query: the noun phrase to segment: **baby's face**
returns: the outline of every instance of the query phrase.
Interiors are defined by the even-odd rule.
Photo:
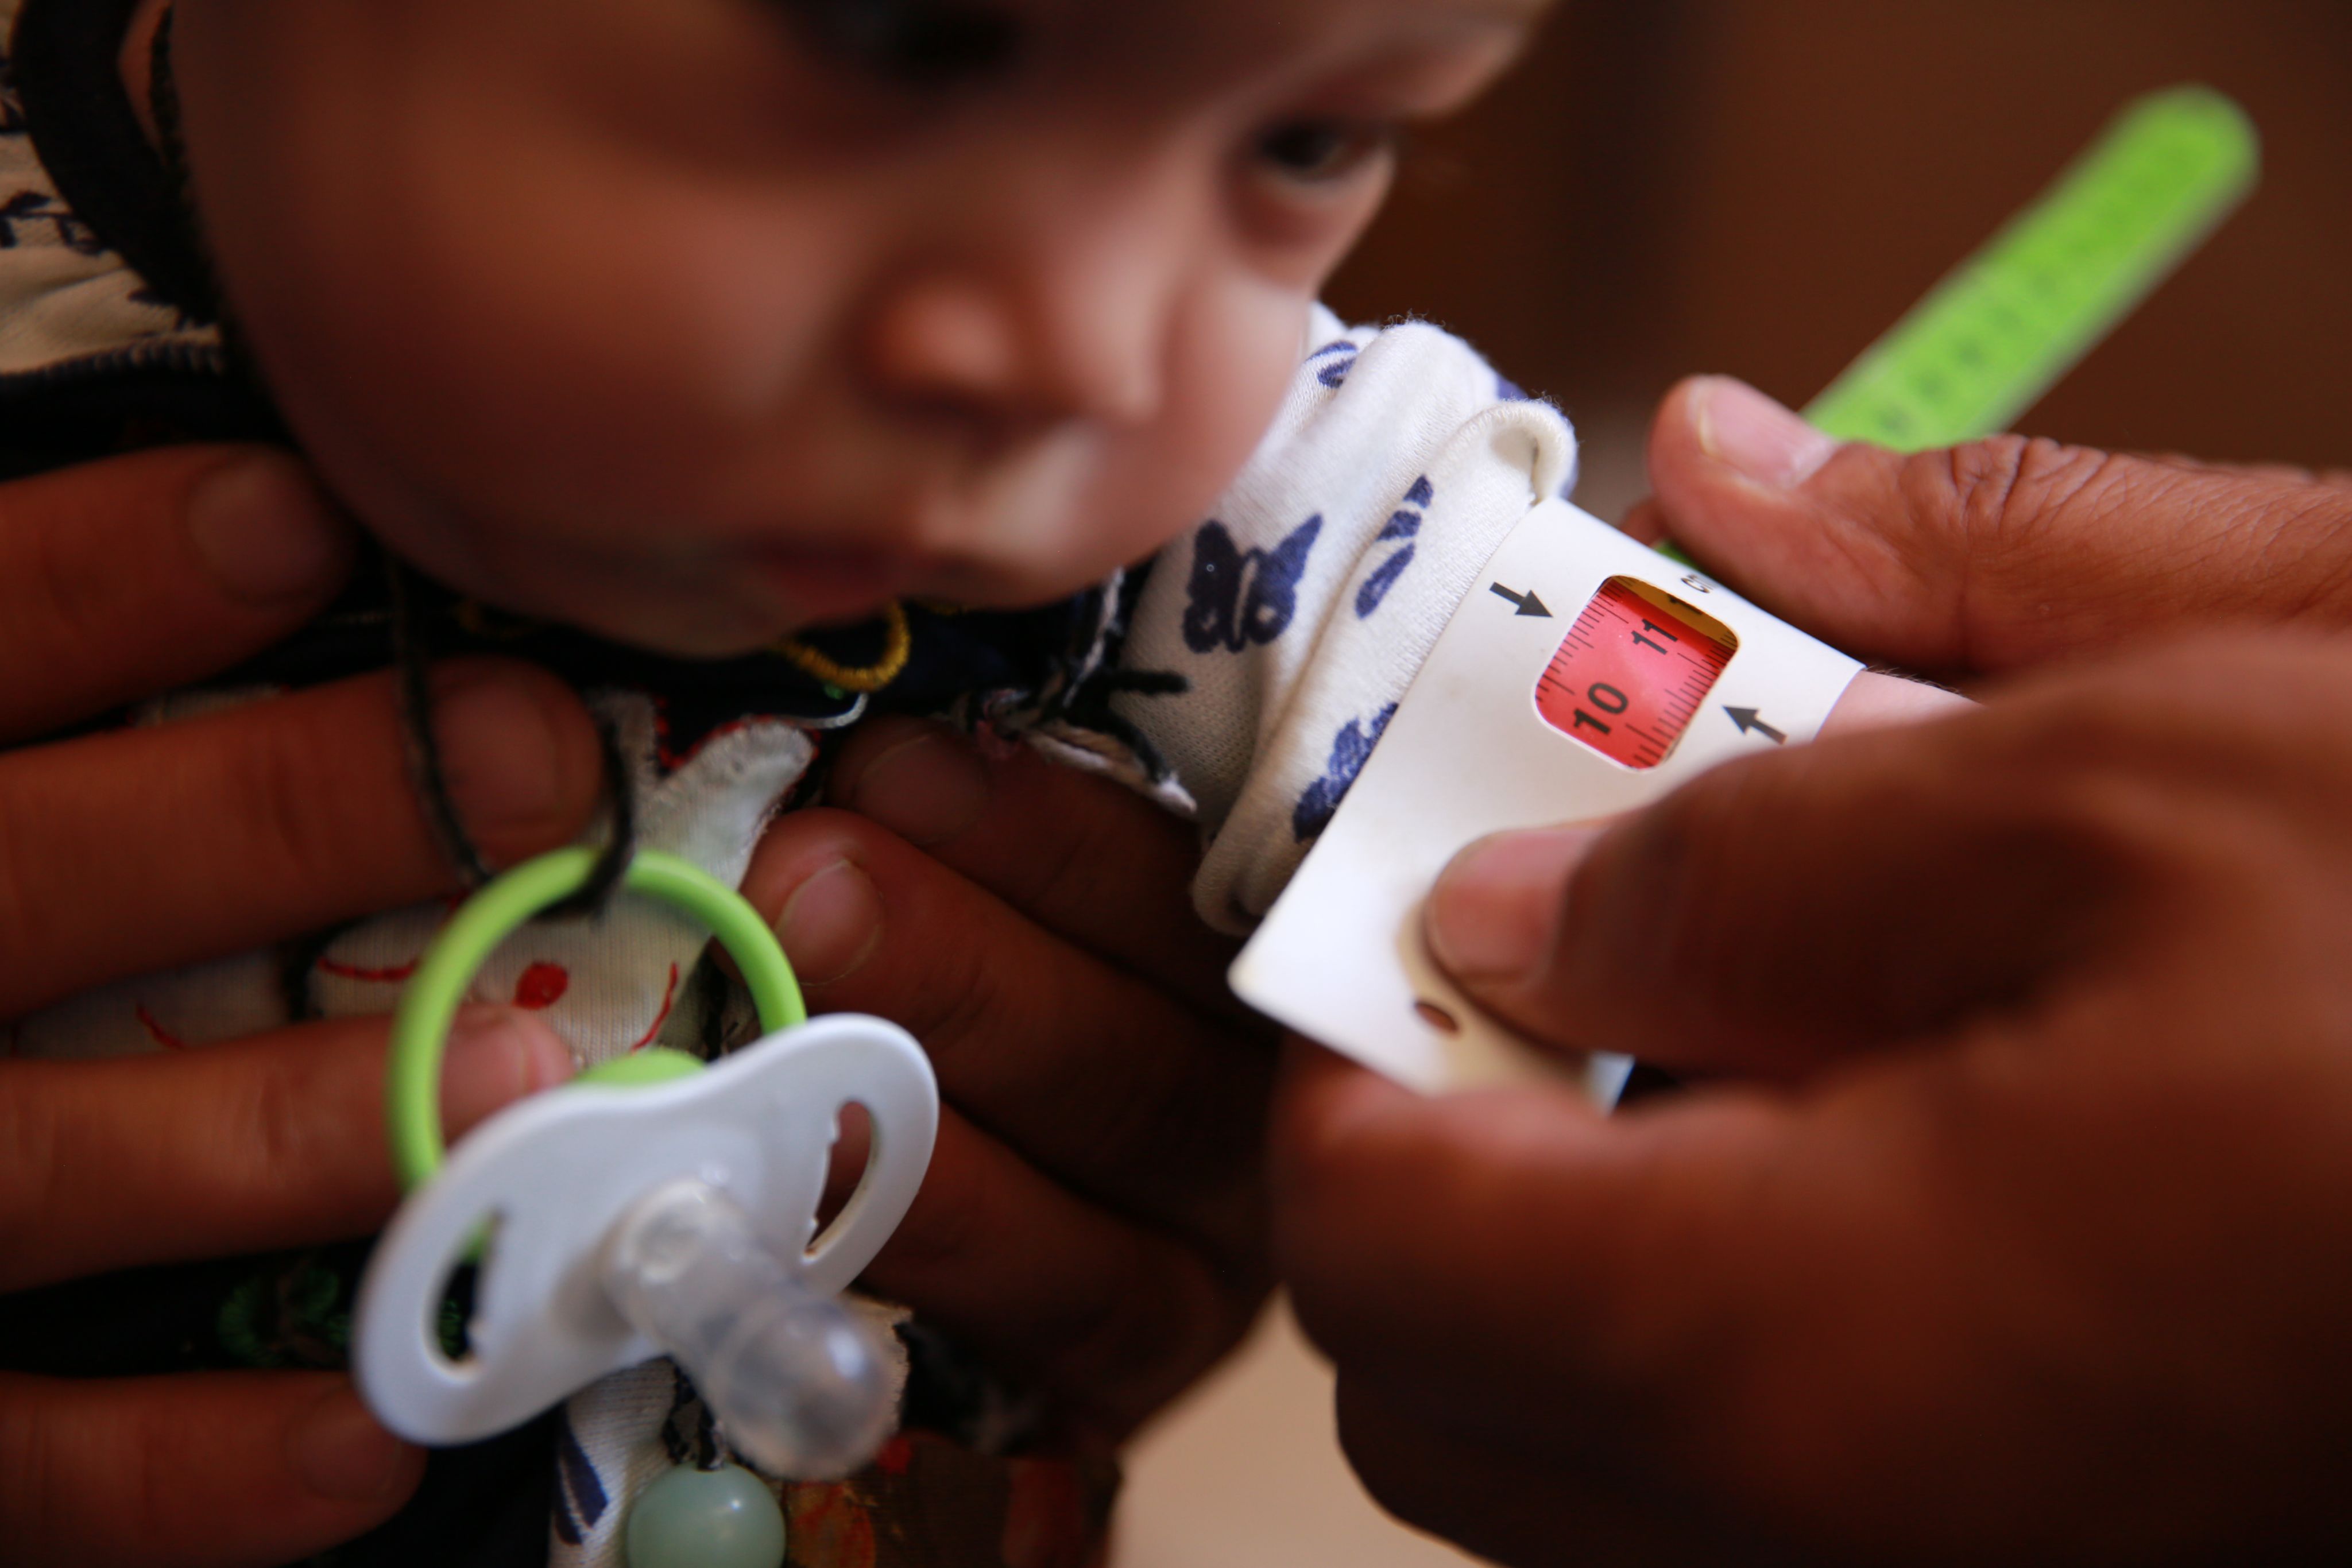
[[[803,625],[855,619],[908,594],[992,607],[1048,601],[1152,549],[1203,512],[1263,434],[1301,348],[1308,304],[1385,193],[1394,126],[1459,107],[1510,59],[1543,0],[180,0],[173,54],[198,205],[233,311],[287,415],[336,490],[395,548],[453,586],[497,603],[675,653],[739,653]]]

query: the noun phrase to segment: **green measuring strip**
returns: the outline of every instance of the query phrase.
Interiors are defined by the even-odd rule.
[[[2180,264],[2252,191],[2259,175],[2260,140],[2246,114],[2231,99],[2208,89],[2184,86],[2139,99],[2037,201],[1941,284],[1805,411],[1807,420],[1830,435],[1912,452],[1958,444],[2007,430]]]

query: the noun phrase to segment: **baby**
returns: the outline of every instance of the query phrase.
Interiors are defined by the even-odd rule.
[[[52,465],[160,434],[289,438],[412,579],[395,604],[374,584],[224,688],[160,704],[158,716],[382,663],[394,622],[443,653],[479,644],[541,659],[583,685],[614,735],[637,838],[740,881],[761,828],[812,765],[815,736],[880,706],[954,714],[1119,777],[1197,816],[1212,846],[1196,893],[1205,916],[1235,931],[1263,914],[1331,813],[1479,566],[1531,506],[1573,485],[1576,444],[1567,423],[1433,326],[1348,329],[1314,302],[1387,189],[1397,127],[1460,108],[1509,62],[1545,0],[0,0],[13,34],[13,91],[0,111],[0,410],[15,469]],[[145,979],[25,1020],[21,1050],[84,1055],[230,1039],[306,1015],[384,1013],[443,913],[436,905],[325,934],[292,971],[273,954]],[[625,901],[601,922],[541,925],[484,969],[478,996],[544,1009],[584,1064],[659,1040],[708,1051],[739,1037],[740,1018],[687,922]],[[666,1457],[692,1396],[654,1366],[584,1391],[565,1413],[553,1533],[556,1562],[617,1565],[627,1496]]]

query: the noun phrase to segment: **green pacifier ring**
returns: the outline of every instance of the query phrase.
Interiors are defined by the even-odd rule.
[[[394,1161],[404,1190],[414,1190],[436,1174],[446,1152],[438,1103],[438,1082],[448,1033],[476,973],[499,946],[529,921],[586,888],[599,860],[597,849],[578,847],[558,851],[510,869],[482,887],[458,911],[428,947],[404,991],[392,1028],[385,1103]],[[688,861],[658,851],[640,851],[623,878],[625,888],[672,905],[705,924],[732,956],[753,998],[762,1029],[771,1033],[805,1022],[807,1009],[791,964],[767,923],[741,894]],[[583,1081],[643,1083],[681,1075],[701,1065],[682,1053],[645,1051],[583,1075]]]

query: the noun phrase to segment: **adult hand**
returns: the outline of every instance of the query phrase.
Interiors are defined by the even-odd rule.
[[[2197,628],[2352,623],[2352,476],[2122,455],[2012,435],[1914,456],[1832,441],[1762,394],[1735,381],[1706,377],[1684,383],[1670,395],[1653,429],[1649,462],[1655,496],[1627,518],[1627,529],[1648,541],[1670,536],[1737,590],[1857,657],[1932,674],[1996,674]]]
[[[2204,1561],[2341,1554],[2352,1533],[2339,1469],[2352,1434],[2352,1270],[2336,1241],[2352,1218],[2352,987],[2336,946],[2352,923],[2352,643],[2344,637],[2347,493],[2321,480],[2122,459],[2011,440],[1921,459],[1823,445],[1723,382],[1684,388],[1660,421],[1648,528],[1670,530],[1731,583],[1864,653],[1965,671],[2063,663],[1940,723],[1843,737],[1719,769],[1612,831],[1519,834],[1465,852],[1432,897],[1431,945],[1482,1004],[1559,1044],[1633,1051],[1713,1082],[1604,1121],[1566,1092],[1534,1090],[1425,1102],[1303,1049],[1276,1124],[1276,1249],[1308,1327],[1339,1363],[1343,1437],[1366,1480],[1397,1511],[1506,1561]],[[2100,649],[2163,630],[2269,622],[2299,631],[2205,635],[2104,660]]]
[[[947,1102],[932,1169],[905,1220],[866,1281],[1051,1396],[1083,1435],[1120,1438],[1232,1347],[1266,1296],[1261,1158],[1275,1042],[1231,998],[1223,979],[1233,948],[1198,921],[1186,893],[1199,853],[1190,829],[1124,789],[1017,750],[981,747],[936,725],[890,718],[865,727],[848,742],[833,773],[832,798],[848,809],[795,812],[772,828],[746,881],[746,893],[772,917],[815,1006],[890,1017],[923,1040]]]
[[[237,951],[452,891],[450,873],[409,792],[391,684],[362,678],[162,727],[107,731],[0,752],[0,1019],[14,1018],[105,981]],[[103,1062],[0,1061],[0,1290],[16,1290],[121,1268],[296,1246],[369,1233],[391,1212],[396,1194],[381,1133],[383,1022],[311,1024],[200,1051]],[[189,447],[146,454],[0,486],[0,742],[24,742],[124,702],[209,674],[286,635],[329,601],[349,570],[352,541],[291,460],[258,450]],[[0,1375],[0,1540],[12,1564],[260,1564],[300,1558],[356,1534],[394,1511],[416,1481],[422,1456],[376,1427],[340,1375],[256,1373],[86,1382]],[[569,841],[592,815],[600,782],[599,746],[588,717],[557,681],[524,667],[475,661],[437,671],[436,726],[465,819],[493,857],[509,861]],[[471,1014],[448,1059],[444,1114],[460,1125],[569,1071],[560,1041],[523,1014]]]

